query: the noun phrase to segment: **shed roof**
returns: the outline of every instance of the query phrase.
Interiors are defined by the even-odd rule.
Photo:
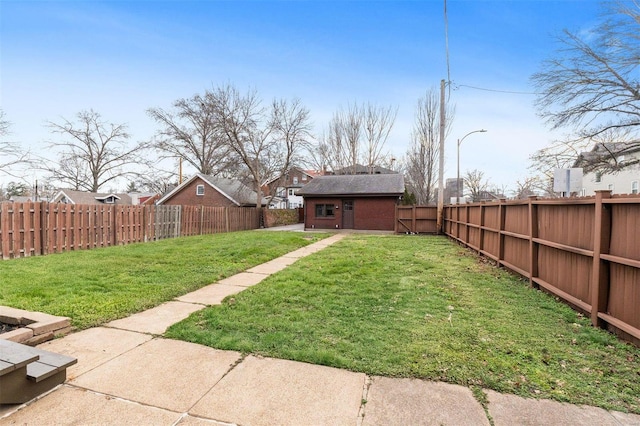
[[[398,196],[403,194],[404,190],[404,177],[400,174],[376,174],[372,175],[340,175],[318,176],[311,181],[296,193],[299,195],[310,197],[316,196],[334,195],[357,196]]]

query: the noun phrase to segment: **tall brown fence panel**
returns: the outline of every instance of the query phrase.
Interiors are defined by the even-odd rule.
[[[41,202],[33,203],[6,203],[0,203],[0,252],[3,259],[7,259],[127,244],[184,236],[257,229],[258,220],[258,210],[254,208],[233,208],[190,206],[100,205],[79,205]]]
[[[593,324],[617,329],[640,340],[640,237],[640,196],[631,195],[611,197],[608,191],[601,191],[594,197],[574,199],[538,199],[533,197],[526,201],[503,201],[485,204],[449,205],[444,208],[444,232],[450,237],[483,254],[509,269],[529,278],[531,285],[541,287],[591,315]]]
[[[398,205],[396,208],[396,215],[395,233],[437,233],[437,206],[402,206]]]
[[[40,203],[19,203],[15,204],[7,203],[0,203],[0,248],[3,259],[32,256],[41,254],[42,241],[40,232],[41,220]]]

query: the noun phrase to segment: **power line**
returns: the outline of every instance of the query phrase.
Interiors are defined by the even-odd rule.
[[[539,93],[534,92],[514,91],[504,90],[485,88],[475,86],[460,84],[455,84],[454,90],[458,90],[456,89],[463,87],[472,89],[477,90],[492,92],[509,94],[532,95],[539,95]]]

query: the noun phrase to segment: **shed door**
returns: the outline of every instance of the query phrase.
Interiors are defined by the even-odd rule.
[[[343,200],[343,211],[342,213],[343,229],[354,229],[354,204],[353,200]]]

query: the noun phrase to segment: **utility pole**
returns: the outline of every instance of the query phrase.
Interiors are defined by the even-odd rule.
[[[444,231],[443,226],[443,215],[444,193],[444,167],[445,129],[446,127],[445,122],[446,118],[445,111],[445,81],[443,78],[441,81],[440,106],[440,129],[439,152],[439,167],[438,190],[437,215],[437,229],[438,233],[442,233]]]

